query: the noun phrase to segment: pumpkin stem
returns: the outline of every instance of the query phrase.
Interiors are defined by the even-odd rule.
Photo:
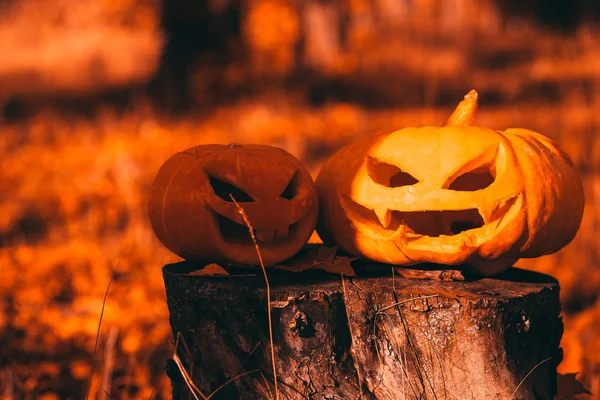
[[[469,93],[464,96],[464,100],[461,101],[443,126],[470,126],[474,123],[476,116],[478,108],[478,94],[475,90],[471,90]]]

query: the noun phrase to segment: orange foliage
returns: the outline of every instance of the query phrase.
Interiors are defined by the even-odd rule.
[[[99,112],[92,122],[43,112],[27,123],[4,126],[2,132],[4,155],[0,161],[0,179],[3,192],[11,195],[0,197],[3,245],[0,249],[0,263],[3,267],[0,291],[11,298],[16,314],[0,313],[0,329],[21,329],[28,333],[18,344],[21,352],[57,352],[64,343],[70,343],[88,354],[92,352],[103,296],[116,264],[120,264],[105,306],[102,335],[114,326],[120,334],[116,350],[121,373],[128,368],[133,376],[128,383],[142,389],[159,385],[167,399],[169,384],[161,370],[164,344],[170,334],[160,266],[179,259],[163,248],[153,234],[146,217],[146,203],[149,186],[160,165],[175,152],[200,143],[257,142],[278,144],[306,161],[314,176],[324,158],[343,143],[366,132],[445,120],[451,108],[426,111],[420,109],[370,111],[341,103],[320,109],[258,102],[223,108],[204,120],[174,120],[141,110],[121,116],[107,111]],[[552,274],[561,280],[563,301],[571,304],[579,293],[591,296],[600,288],[600,273],[594,272],[597,249],[594,232],[600,217],[594,202],[600,197],[600,179],[595,175],[584,175],[587,200],[583,226],[573,243],[555,255],[520,262],[523,266]],[[563,368],[569,371],[587,371],[590,378],[597,375],[600,360],[593,359],[594,334],[593,310],[566,320],[565,348],[567,352]],[[543,119],[535,120],[538,115],[547,115],[548,110],[523,108],[511,111],[487,107],[480,112],[479,122],[494,126],[515,125],[534,120],[533,127],[545,125]],[[85,383],[89,369],[89,357],[75,356],[68,366],[74,379]],[[23,220],[28,218],[45,227],[45,231],[35,235],[24,235]],[[560,142],[578,131],[567,126],[562,130],[548,129]],[[326,150],[317,158],[306,150],[315,146]],[[96,373],[101,373],[102,357],[100,349]],[[52,377],[55,369],[49,368],[42,373]],[[589,124],[599,117],[587,114]],[[158,351],[158,358],[148,358]]]
[[[294,66],[294,52],[300,33],[299,27],[300,23],[298,14],[291,1],[279,0],[256,0],[250,2],[243,24],[246,43],[250,51],[250,55],[254,70],[260,74],[271,72],[282,74],[290,73]]]
[[[159,12],[158,1],[129,0],[125,1],[104,0],[80,2],[57,0],[46,2],[27,0],[0,5],[3,9],[0,13],[0,53],[11,57],[0,57],[0,97],[5,94],[87,93],[91,91],[105,90],[128,84],[145,82],[156,71],[163,46],[163,40],[159,26]]]

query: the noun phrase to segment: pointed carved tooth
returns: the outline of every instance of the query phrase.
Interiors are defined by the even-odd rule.
[[[384,228],[386,228],[390,225],[392,217],[392,213],[391,212],[387,207],[375,206],[374,211],[381,224]]]
[[[496,211],[498,207],[497,203],[490,203],[479,207],[479,212],[484,222],[484,224],[488,224],[493,221],[495,211]]]

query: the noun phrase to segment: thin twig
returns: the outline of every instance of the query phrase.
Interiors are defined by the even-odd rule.
[[[182,362],[177,354],[176,348],[172,358],[177,366],[184,380],[190,391],[196,400],[200,400],[196,393],[196,392],[201,396],[203,400],[208,400],[208,397],[202,394],[202,392],[198,389],[185,369]]]
[[[511,398],[514,398],[515,395],[521,386],[530,374],[537,368],[542,364],[550,360],[553,357],[549,357],[541,361],[533,367],[521,381],[514,391],[513,392],[511,396]]]
[[[259,346],[261,343],[260,339],[257,343],[245,359],[242,363],[242,365],[246,363],[255,351]]]
[[[267,381],[265,376],[263,372],[261,371],[259,371],[264,384],[269,394],[269,399],[274,400],[274,399]]]
[[[417,300],[431,298],[438,297],[438,295],[430,295],[426,296],[422,296],[404,300],[402,301],[397,302],[391,305],[385,307],[377,311],[376,314],[379,314],[387,310],[403,304]]]
[[[420,368],[424,369],[424,365],[419,356],[411,339],[407,323],[400,307],[400,305],[414,300],[433,297],[437,297],[437,295],[425,296],[398,301],[398,296],[396,292],[393,293],[396,303],[390,306],[378,311],[378,313],[386,310],[392,307],[396,307],[403,328],[406,335],[406,340],[411,351],[412,351],[415,362],[416,370],[421,384],[425,393],[426,393],[427,389],[425,382],[429,384],[433,397],[437,400],[437,396],[433,386],[428,377]]]
[[[360,399],[363,399],[362,382],[360,371],[360,367],[355,353],[354,352],[354,346],[352,345],[353,337],[351,322],[346,303],[347,292],[343,273],[342,275],[340,273],[343,291],[343,301],[346,313],[349,331],[351,339],[350,348],[351,353],[352,353],[358,380],[359,393]]]
[[[180,358],[177,353],[179,341],[180,337],[184,345],[187,349],[187,345],[180,332],[178,332],[176,337],[174,353],[172,359],[176,364],[183,378],[191,393],[196,400],[200,400],[199,396],[204,400],[208,400],[224,387],[230,383],[243,376],[256,372],[260,373],[266,386],[267,390],[269,390],[269,388],[265,378],[261,371],[257,369],[238,374],[221,385],[208,396],[204,395],[201,391],[195,384],[192,378],[186,370]],[[269,392],[271,398],[273,397]]]
[[[191,358],[191,354],[188,347],[184,337],[181,334],[181,332],[177,332],[176,339],[174,345],[174,355],[172,358],[178,367],[189,389],[191,394],[198,400],[198,399],[194,391],[194,388],[204,400],[208,399],[194,383],[189,373],[185,369],[181,360],[177,354],[180,339],[183,344],[185,349]],[[177,359],[174,359],[176,355]]]
[[[254,230],[245,212],[235,199],[231,193],[230,197],[237,208],[248,228],[252,240],[254,244],[265,280],[267,291],[267,304],[268,318],[272,364],[275,393],[275,399],[279,400],[279,396],[275,358],[275,352],[274,348],[272,327],[270,286],[266,271],[262,257],[254,232]]]
[[[244,372],[237,375],[227,381],[220,386],[211,393],[207,398],[208,400],[224,387],[228,384],[241,377],[255,372],[262,372],[258,369],[254,369],[254,370]]]
[[[106,393],[110,393],[111,389],[111,380],[113,372],[115,357],[115,346],[118,335],[118,330],[116,327],[112,327],[107,338],[105,348],[104,366],[102,376],[101,390]]]
[[[89,380],[85,398],[86,400],[89,399],[89,395],[91,387],[94,368],[95,361],[95,357],[99,340],[100,333],[103,316],[106,302],[110,287],[113,281],[115,274],[119,267],[120,261],[113,271],[105,292],[103,302],[99,319],[94,348],[91,361],[90,372]]]
[[[194,361],[194,360],[190,350],[185,339],[181,334],[181,332],[178,332],[176,342],[175,344],[177,349],[180,338],[186,353],[185,355],[187,359],[189,366],[189,375],[193,377]],[[191,394],[188,394],[188,400],[191,400]]]

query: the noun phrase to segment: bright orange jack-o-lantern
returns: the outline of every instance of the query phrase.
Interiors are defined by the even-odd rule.
[[[535,257],[558,251],[573,239],[581,223],[584,204],[582,183],[569,157],[545,136],[526,129],[510,129],[503,131],[471,126],[477,107],[477,93],[472,90],[443,127],[413,127],[362,139],[350,144],[333,155],[323,166],[316,181],[321,210],[317,231],[326,244],[337,245],[352,254],[383,262],[402,265],[430,262],[450,265],[463,264],[480,275],[493,275],[508,268],[520,257]]]
[[[247,226],[232,197],[244,211],[253,228],[265,264],[273,264],[291,257],[301,249],[313,232],[318,214],[318,203],[312,179],[309,173],[296,158],[282,149],[264,145],[202,145],[178,153],[166,161],[157,174],[153,183],[149,206],[150,222],[159,240],[170,250],[185,259],[193,261],[224,262],[255,264],[259,262],[256,250]]]

